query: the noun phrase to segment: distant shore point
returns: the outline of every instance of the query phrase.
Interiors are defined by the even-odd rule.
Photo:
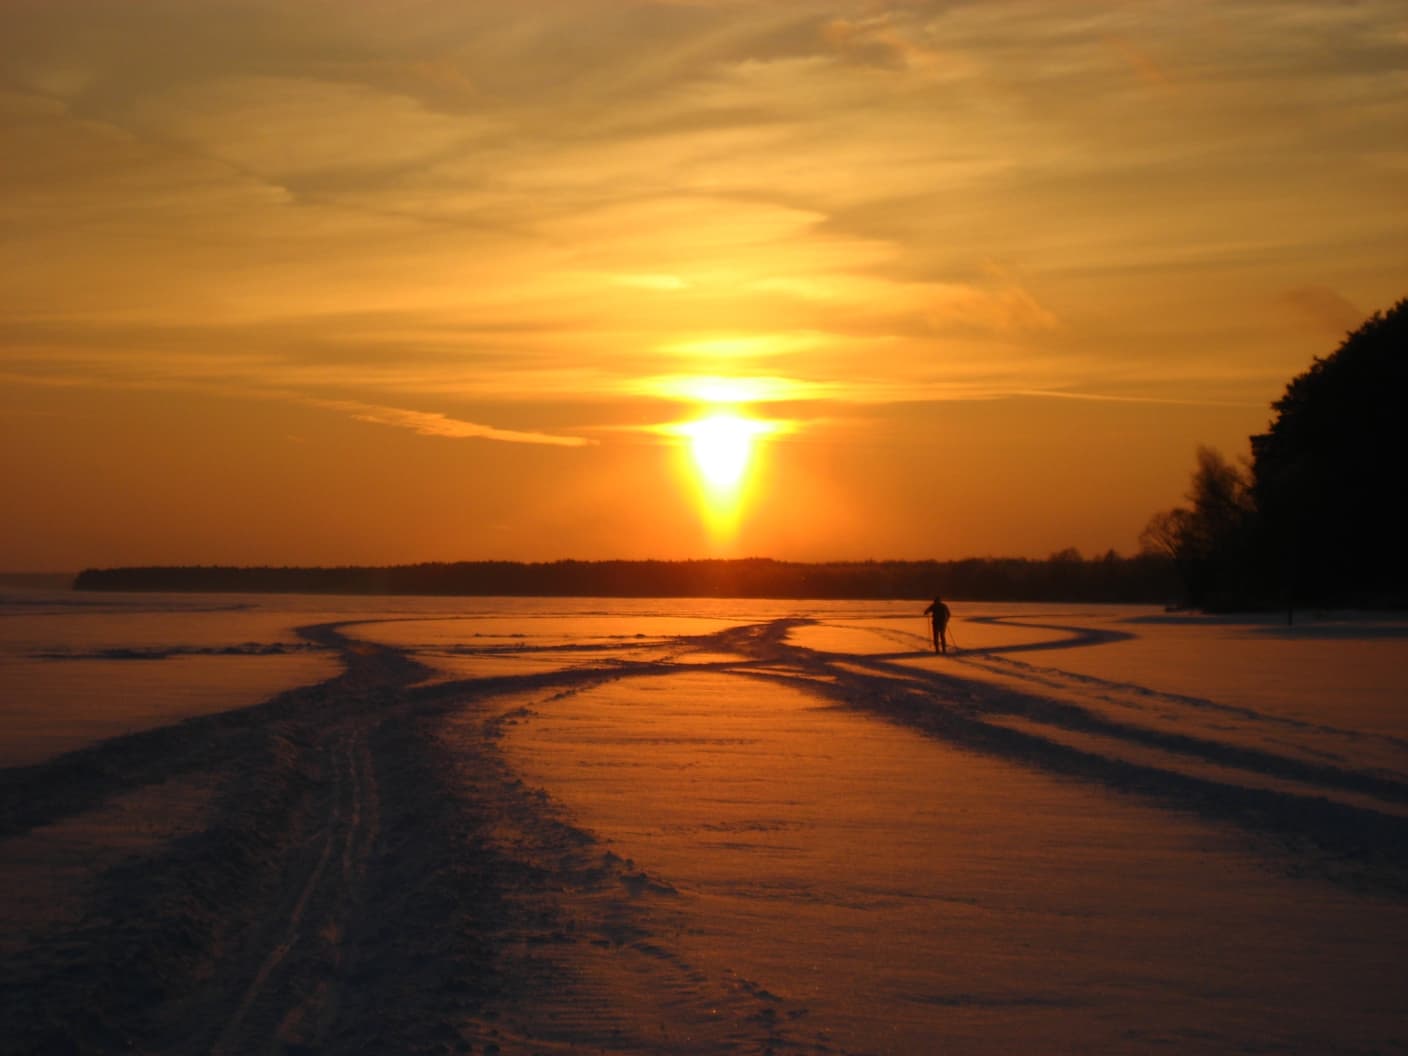
[[[170,566],[87,569],[74,577],[74,589],[88,591],[220,592],[392,595],[672,597],[859,599],[926,599],[938,593],[957,599],[1004,601],[1092,601],[1163,604],[1178,594],[1171,563],[1147,553],[1127,558],[1112,553],[1089,561],[1068,551],[1043,560],[1016,558],[972,558],[949,561],[786,562],[767,558],[680,560],[563,560],[539,563],[482,561],[385,566],[303,567]]]

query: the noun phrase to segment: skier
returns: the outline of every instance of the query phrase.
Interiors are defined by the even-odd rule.
[[[947,653],[947,640],[946,631],[950,616],[950,610],[940,597],[936,596],[931,604],[924,610],[924,614],[931,616],[934,647],[936,653]]]

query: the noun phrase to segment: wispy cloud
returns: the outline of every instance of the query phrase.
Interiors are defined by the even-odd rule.
[[[360,173],[398,171],[456,150],[469,149],[493,124],[474,115],[434,113],[414,98],[367,86],[303,77],[245,76],[205,80],[135,102],[128,119],[138,131],[189,145],[201,153],[276,182]]]
[[[942,328],[955,325],[1006,334],[1055,329],[1059,321],[1052,311],[1040,303],[1030,291],[1017,284],[1007,283],[995,288],[984,288],[970,284],[935,285],[926,313],[936,326]]]
[[[407,429],[421,435],[457,439],[479,439],[521,444],[533,444],[568,447],[587,446],[595,442],[586,438],[504,429],[454,418],[444,414],[370,405],[346,401],[306,400],[310,404],[351,415],[355,420]]]
[[[1211,399],[1172,398],[1153,396],[1106,394],[1099,393],[1034,389],[1015,392],[1011,395],[1064,400],[1097,402],[1197,407],[1206,407],[1210,406],[1260,408],[1265,405],[1259,402]]]

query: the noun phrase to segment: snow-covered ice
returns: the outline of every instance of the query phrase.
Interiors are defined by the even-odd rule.
[[[148,960],[192,966],[187,985],[160,985],[52,1029],[88,1042],[106,1030],[171,1051],[248,1051],[303,1044],[329,1051],[670,1052],[1384,1052],[1408,1047],[1399,964],[1408,925],[1408,621],[1383,616],[1209,619],[1124,607],[954,603],[953,651],[934,656],[919,603],[588,599],[422,599],[17,595],[0,604],[5,753],[3,794],[0,872],[27,909],[0,922],[10,992],[65,1008],[119,941],[92,923],[123,906],[122,935],[146,934]],[[181,887],[202,877],[225,901],[213,909]],[[130,862],[141,861],[151,881],[134,890]],[[150,731],[102,743],[117,728]]]

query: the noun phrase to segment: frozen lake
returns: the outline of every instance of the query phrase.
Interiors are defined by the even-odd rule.
[[[456,599],[8,594],[0,602],[0,764],[28,767],[115,735],[242,707],[339,675],[359,641],[427,666],[380,696],[358,738],[368,756],[356,803],[379,795],[383,821],[344,849],[345,875],[368,887],[473,820],[480,856],[498,862],[496,919],[475,925],[408,903],[404,931],[478,929],[499,984],[438,1017],[461,1044],[515,1052],[1092,1052],[1383,1052],[1408,1046],[1399,962],[1408,927],[1404,880],[1408,848],[1408,621],[1381,618],[1217,621],[1124,607],[954,603],[953,651],[934,656],[919,603],[581,599]],[[411,817],[398,844],[391,805],[418,787],[390,746],[398,723],[418,730],[417,756],[464,815],[443,833]],[[447,978],[470,969],[432,957],[429,967]],[[299,635],[297,628],[331,623],[337,634]],[[256,1016],[230,1013],[229,1038]]]

